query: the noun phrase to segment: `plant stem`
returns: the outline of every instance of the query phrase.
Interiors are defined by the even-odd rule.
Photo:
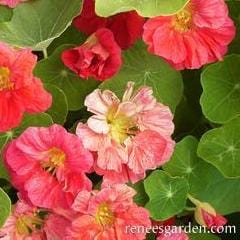
[[[189,212],[195,211],[196,208],[194,207],[185,207],[186,212],[187,211],[191,211]]]
[[[43,53],[44,59],[47,59],[48,57],[47,49],[45,49],[47,48],[43,49]]]

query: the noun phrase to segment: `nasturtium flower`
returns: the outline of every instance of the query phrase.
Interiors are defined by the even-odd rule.
[[[119,46],[123,49],[127,49],[135,43],[137,39],[140,39],[143,31],[143,26],[145,19],[137,14],[137,12],[133,11],[117,14],[113,16],[107,18],[101,17],[96,15],[95,10],[95,0],[85,0],[84,2],[82,11],[80,15],[74,19],[74,24],[77,29],[88,35],[92,34],[96,31],[101,28],[106,28],[110,29],[113,33],[115,39]]]
[[[233,22],[228,15],[228,9],[224,0],[190,0],[190,2],[181,10],[173,16],[161,16],[149,19],[145,24],[144,27],[143,39],[148,46],[148,51],[165,59],[178,70],[186,69],[197,69],[204,65],[218,60],[222,60],[223,56],[227,53],[228,46],[235,36],[235,27]]]
[[[87,120],[87,124],[79,123],[77,127],[77,134],[81,139],[85,147],[90,150],[97,153],[94,166],[96,172],[101,175],[104,175],[104,180],[110,183],[124,183],[130,181],[135,182],[144,178],[146,171],[155,169],[168,161],[172,154],[175,143],[171,138],[174,128],[173,119],[173,115],[168,107],[156,101],[151,88],[147,87],[142,87],[137,91],[133,93],[134,84],[130,81],[121,101],[113,92],[107,90],[103,91],[97,89],[86,97],[85,104],[89,112],[95,114]]]
[[[5,5],[11,8],[12,8],[16,7],[19,3],[29,1],[27,0],[0,0],[0,5]]]
[[[151,226],[151,222],[149,218],[149,214],[147,210],[138,206],[133,202],[133,198],[136,193],[133,189],[125,185],[114,185],[114,186],[103,188],[99,191],[94,191],[90,192],[84,191],[79,193],[72,206],[75,211],[79,213],[79,217],[72,221],[72,225],[68,232],[69,238],[66,239],[76,240],[81,239],[90,240],[94,239],[109,240],[145,240],[146,229]],[[131,227],[139,227],[143,229],[138,232],[131,232]]]
[[[13,208],[12,214],[9,217],[4,225],[0,230],[0,239],[5,240],[54,240],[59,240],[65,238],[67,228],[70,227],[70,223],[71,223],[70,219],[56,213],[49,212],[46,210],[35,207],[28,204],[20,199]]]
[[[67,67],[83,78],[87,78],[92,77],[98,80],[102,81],[107,79],[111,77],[118,72],[121,66],[122,62],[121,54],[121,50],[115,41],[112,33],[109,29],[102,28],[90,36],[84,44],[78,47],[72,49],[68,49],[63,52],[62,56],[62,60]]]
[[[46,111],[50,107],[52,103],[52,98],[50,94],[44,89],[42,82],[38,78],[34,77],[32,73],[37,61],[37,57],[33,54],[30,49],[15,49],[3,43],[0,43],[0,132],[7,131],[12,128],[16,127],[20,124],[22,119],[25,112],[32,114]]]
[[[20,192],[23,198],[31,202],[35,206],[53,209],[60,207],[64,208],[68,208],[79,191],[86,189],[91,189],[91,181],[84,175],[92,168],[93,160],[91,153],[83,147],[81,140],[75,135],[67,132],[62,126],[56,124],[49,127],[30,127],[20,136],[9,144],[4,151],[4,158],[11,177],[12,183]]]

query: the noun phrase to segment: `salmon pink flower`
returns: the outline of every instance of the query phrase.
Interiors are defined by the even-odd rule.
[[[233,21],[229,18],[227,4],[222,0],[210,0],[206,1],[202,0],[190,0],[186,7],[173,16],[162,16],[149,19],[144,26],[143,41],[149,46],[148,51],[164,58],[177,69],[197,69],[204,65],[217,60],[222,60],[223,55],[227,52],[228,45],[233,39],[235,35],[235,29]]]
[[[121,50],[115,41],[113,35],[110,30],[106,29],[100,29],[88,38],[86,42],[82,45],[78,47],[71,49],[65,50],[62,55],[62,60],[65,65],[81,77],[86,78],[92,77],[98,80],[102,81],[107,79],[111,77],[118,72],[120,68],[122,63],[121,56]]]
[[[71,214],[71,218],[70,216],[66,217],[62,215],[55,213],[51,213],[51,212],[45,215],[44,222],[43,230],[46,236],[43,240],[63,240],[66,236],[68,228],[71,226],[71,223],[75,216],[73,212],[71,211],[70,210],[68,215]]]
[[[93,161],[92,156],[88,151],[84,149],[81,140],[76,136],[67,132],[62,126],[55,124],[48,128],[42,127],[30,127],[19,137],[11,142],[6,148],[4,152],[4,156],[5,162],[11,176],[13,185],[19,190],[24,199],[39,207],[54,209],[58,207],[67,208],[79,191],[91,188],[91,181],[85,176],[85,172],[89,171],[92,166]]]
[[[6,5],[10,7],[11,8],[12,8],[16,7],[19,3],[29,1],[27,0],[0,0],[0,5]]]
[[[84,191],[80,193],[75,200],[72,207],[80,215],[72,223],[72,225],[69,231],[69,239],[74,240],[82,239],[89,240],[95,239],[112,240],[141,240],[145,239],[145,232],[133,233],[127,229],[130,227],[139,226],[146,228],[151,226],[151,222],[149,218],[149,214],[147,210],[136,205],[133,201],[133,196],[135,195],[135,191],[131,188],[125,185],[115,185],[110,187],[104,188],[100,191],[88,192]]]
[[[143,30],[143,26],[145,19],[137,14],[135,11],[133,11],[122,13],[106,18],[97,16],[95,12],[95,0],[85,0],[83,5],[83,9],[80,16],[74,19],[74,24],[77,29],[88,35],[89,35],[101,28],[108,28],[113,32],[115,40],[122,49],[126,49],[135,43],[137,39],[141,38]]]
[[[38,215],[38,210],[36,207],[30,206],[23,201],[21,199],[16,205],[14,208],[12,215],[9,217],[4,225],[0,230],[0,239],[7,240],[11,239],[12,240],[23,240],[27,239],[28,240],[32,239],[35,240],[39,240],[43,239],[44,234],[40,227],[41,226],[43,225],[43,221]],[[38,226],[39,228],[36,227]]]
[[[223,226],[227,223],[227,219],[217,213],[215,209],[208,203],[199,201],[191,196],[189,196],[189,198],[196,206],[195,215],[195,219],[197,222],[197,223],[210,229],[211,228],[216,229]]]
[[[145,171],[151,169],[155,169],[168,161],[173,151],[174,146],[174,142],[171,138],[174,128],[172,113],[168,107],[162,104],[157,102],[153,95],[152,89],[148,87],[143,87],[133,94],[133,83],[129,82],[125,93],[121,101],[113,92],[107,90],[103,91],[97,89],[86,98],[85,105],[89,111],[95,114],[87,120],[87,124],[79,123],[77,130],[77,134],[82,140],[85,147],[91,151],[98,153],[95,162],[94,167],[97,173],[104,176],[106,181],[118,183],[124,183],[130,181],[135,182],[145,177]]]
[[[6,45],[7,44],[0,43],[0,132],[7,131],[19,125],[25,112],[32,113],[36,113],[43,112],[50,107],[52,102],[52,98],[50,94],[44,90],[43,86],[40,79],[34,77],[32,73],[33,69],[36,65],[37,57],[31,53],[30,49],[17,50]]]
[[[12,213],[10,217],[9,217],[4,225],[0,230],[0,239],[5,240],[42,240],[49,239],[60,240],[65,237],[67,228],[70,227],[71,221],[63,216],[55,213],[47,212],[46,210],[31,206],[22,200],[19,200],[14,208]],[[61,227],[55,227],[59,225]]]

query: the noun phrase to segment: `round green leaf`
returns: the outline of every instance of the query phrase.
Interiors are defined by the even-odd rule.
[[[6,193],[0,188],[0,228],[2,227],[9,216],[11,212],[11,201]]]
[[[35,69],[35,74],[39,77],[46,83],[55,85],[64,91],[65,95],[66,95],[68,104],[69,110],[78,110],[84,106],[84,101],[86,96],[91,92],[98,86],[99,82],[91,79],[85,80],[80,78],[73,72],[66,67],[63,63],[61,59],[61,55],[64,50],[73,47],[73,45],[63,45],[56,49],[56,51],[47,59],[42,60],[38,63]]]
[[[130,11],[132,10],[136,10],[139,14],[140,15],[146,17],[152,17],[162,15],[170,15],[175,13],[181,9],[186,5],[189,0],[140,0],[142,1],[136,0],[96,0],[96,11],[99,16],[107,17],[122,12]]]
[[[68,112],[68,108],[67,99],[65,93],[59,88],[53,85],[49,84],[44,86],[50,92],[51,92],[53,99],[52,105],[50,109],[47,112],[52,118],[54,122],[59,124],[63,124],[65,123]]]
[[[0,6],[0,23],[10,21],[12,17],[13,13],[12,9],[9,8],[5,6]]]
[[[202,72],[201,81],[203,89],[203,93],[201,97],[201,103],[203,112],[206,117],[211,121],[217,123],[225,123],[230,120],[239,115],[240,115],[240,67],[240,55],[232,55],[225,57],[224,61],[213,64],[207,67],[203,73]]]
[[[232,178],[236,177],[240,177],[240,122],[240,118],[236,118],[225,125],[219,128],[211,130],[204,134],[201,139],[199,145],[198,150],[198,154],[201,158],[217,167],[226,177]]]
[[[30,47],[36,50],[41,50],[46,49],[49,45],[55,38],[60,36],[63,31],[69,26],[73,18],[80,12],[81,6],[81,0],[50,0],[36,0],[32,1],[29,1],[20,5],[14,9],[14,13],[12,18],[10,22],[0,24],[0,40],[19,47]]]
[[[163,169],[169,173],[173,176],[183,176],[189,179],[193,173],[193,172],[197,167],[198,164],[200,160],[197,155],[196,150],[197,152],[198,142],[194,137],[190,136],[188,136],[178,143],[177,143],[173,154],[170,161],[163,166]]]
[[[119,73],[111,79],[101,84],[99,88],[105,89],[109,89],[116,93],[120,97],[122,96],[125,90],[127,82],[131,81],[135,82],[136,88],[146,85],[153,88],[155,97],[161,102],[169,106],[173,112],[180,101],[182,97],[183,89],[183,85],[182,81],[181,74],[172,68],[172,67],[159,57],[149,54],[143,44],[140,42],[132,48],[124,53],[124,63]]]
[[[156,170],[148,177],[144,180],[144,184],[145,190],[148,195],[150,200],[145,206],[150,212],[152,218],[159,220],[165,220],[179,213],[184,209],[186,202],[188,190],[188,184],[186,179],[178,177],[172,177],[166,173],[160,170]]]
[[[197,155],[198,142],[197,139],[191,136],[187,136],[176,145],[174,153],[171,159],[168,163],[163,166],[164,170],[171,174],[173,176],[185,177],[188,181],[190,188],[189,193],[204,202],[208,202],[212,204],[217,211],[218,212],[224,215],[232,213],[240,210],[240,202],[235,200],[240,198],[240,179],[229,179],[224,177],[215,167],[199,158]]]

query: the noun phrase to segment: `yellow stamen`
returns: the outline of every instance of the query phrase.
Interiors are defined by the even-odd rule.
[[[40,228],[43,223],[43,220],[39,217],[34,214],[29,214],[31,215],[23,215],[18,217],[16,223],[16,230],[19,235],[23,235],[26,236],[30,235],[33,231],[39,228]]]
[[[110,127],[110,134],[113,139],[117,142],[119,143],[123,143],[128,137],[129,135],[133,135],[137,132],[135,131],[133,131],[134,127],[133,122],[131,118],[127,116],[123,113],[118,112],[116,108],[112,108],[108,113],[107,117],[107,121]]]
[[[48,155],[48,159],[42,161],[42,167],[48,171],[50,172],[54,171],[57,167],[61,167],[64,166],[65,158],[66,160],[66,155],[61,149],[54,147],[47,151]]]
[[[5,67],[0,67],[0,91],[5,90],[9,90],[13,89],[14,85],[14,83],[10,81],[10,72],[9,68]]]
[[[107,203],[103,203],[101,204],[100,204],[97,210],[95,218],[96,218],[97,223],[101,225],[102,226],[111,226],[113,224],[114,220],[114,215]]]
[[[173,25],[176,30],[182,32],[186,32],[190,30],[192,26],[192,14],[191,10],[189,6],[188,6],[181,10],[175,15],[173,22]]]

